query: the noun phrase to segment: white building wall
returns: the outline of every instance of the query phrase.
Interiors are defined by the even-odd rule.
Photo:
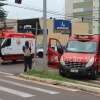
[[[68,19],[72,19],[73,13],[73,0],[65,0],[65,18]]]
[[[99,24],[100,26],[99,21],[100,15],[99,17],[100,6],[99,8],[100,4],[100,1],[98,0],[93,0],[93,33],[96,34],[100,34],[99,29]]]

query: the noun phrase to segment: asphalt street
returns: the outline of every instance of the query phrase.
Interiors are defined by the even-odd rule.
[[[80,91],[80,90],[68,88],[62,87],[61,88],[54,86],[43,83],[41,83],[33,81],[24,80],[16,77],[11,74],[0,72],[0,100],[100,100],[100,96],[98,95],[88,93]]]
[[[0,100],[86,100],[84,99],[89,100],[100,100],[100,95],[93,94],[84,92],[76,89],[72,89],[63,87],[60,88],[56,86],[52,86],[44,83],[35,82],[35,81],[24,80],[16,77],[16,75],[21,74],[19,73],[23,73],[23,71],[24,67],[23,62],[19,62],[15,63],[5,63],[4,65],[0,64]]]
[[[18,61],[14,63],[13,62],[5,62],[5,63],[1,64],[2,61],[0,60],[0,71],[7,72],[7,73],[11,73],[15,75],[17,75],[24,72],[24,65],[22,61]],[[43,65],[43,59],[38,58],[36,61],[36,63],[34,64],[34,61],[33,61],[33,68],[37,68],[37,69],[39,68],[39,69],[43,69],[43,66],[42,65]],[[35,66],[36,65],[36,66]]]

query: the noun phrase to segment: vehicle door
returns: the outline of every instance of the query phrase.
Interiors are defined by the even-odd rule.
[[[60,58],[63,53],[63,48],[60,42],[59,41],[59,40],[52,38],[49,39],[48,48],[48,61],[50,65],[55,65],[56,68],[59,64]]]

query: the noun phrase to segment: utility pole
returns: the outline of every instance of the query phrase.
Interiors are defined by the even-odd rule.
[[[37,39],[38,27],[38,22],[36,22],[36,26],[35,31],[36,29],[35,34],[35,50],[34,59],[34,63],[35,67],[37,64]]]
[[[45,71],[47,71],[48,65],[48,59],[47,55],[48,45],[48,41],[47,36],[48,38],[47,33],[47,0],[43,0],[43,43],[44,51],[43,56],[43,60],[44,66],[43,64],[44,70]]]

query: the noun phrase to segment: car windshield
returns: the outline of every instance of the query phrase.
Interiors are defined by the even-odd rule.
[[[75,52],[89,53],[92,53],[96,52],[96,42],[88,42],[74,41],[70,41],[66,47],[66,51]]]

